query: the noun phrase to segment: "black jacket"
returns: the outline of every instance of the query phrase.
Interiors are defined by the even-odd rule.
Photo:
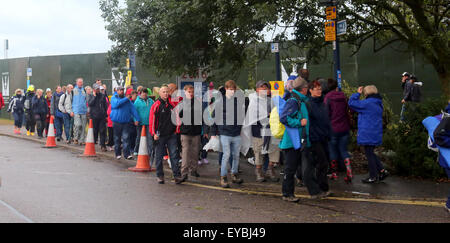
[[[210,136],[220,135],[234,137],[241,135],[242,125],[244,121],[245,117],[245,100],[239,102],[237,98],[229,99],[223,96],[223,100],[217,102],[213,114],[214,119],[215,123],[212,127]],[[230,111],[227,111],[227,103],[233,102],[234,108],[234,112]],[[227,123],[227,116],[232,116],[232,123]]]
[[[90,96],[89,100],[88,98],[88,103],[90,110],[90,117],[94,119],[105,119],[107,118],[107,114],[108,106],[106,101],[106,97],[101,93],[100,93],[95,96],[91,95]]]
[[[310,141],[312,142],[327,141],[330,136],[331,130],[331,124],[328,113],[328,108],[324,103],[324,99],[322,95],[322,97],[314,98],[310,97],[310,99],[308,102],[308,110],[310,122]]]
[[[197,136],[202,134],[202,120],[203,116],[202,109],[202,103],[195,98],[190,100],[184,99],[179,105],[180,110],[179,115],[181,120],[180,133],[183,135],[193,136]],[[196,119],[199,124],[194,124]]]

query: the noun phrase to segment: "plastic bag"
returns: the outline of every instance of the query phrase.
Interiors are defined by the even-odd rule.
[[[208,151],[220,152],[221,150],[221,146],[220,141],[218,137],[219,136],[214,136],[216,137],[212,137],[209,141],[204,147],[203,150]]]

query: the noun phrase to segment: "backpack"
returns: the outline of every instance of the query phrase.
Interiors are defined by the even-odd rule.
[[[444,115],[441,122],[440,123],[436,128],[433,135],[434,135],[434,140],[437,145],[441,147],[448,148],[450,148],[450,115],[446,114],[444,114]]]

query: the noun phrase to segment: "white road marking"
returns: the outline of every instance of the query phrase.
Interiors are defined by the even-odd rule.
[[[0,204],[4,205],[6,207],[13,213],[17,216],[21,218],[27,222],[28,223],[34,223],[33,221],[24,215],[22,214],[14,208],[8,204],[1,200],[0,199]]]

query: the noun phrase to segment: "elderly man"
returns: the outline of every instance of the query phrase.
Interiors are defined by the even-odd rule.
[[[86,93],[83,87],[83,79],[79,77],[76,81],[76,87],[74,87],[73,92],[72,104],[72,108],[74,115],[74,144],[85,145],[86,132],[87,116],[87,105]]]
[[[60,97],[58,107],[59,109],[63,114],[64,131],[66,135],[67,144],[70,144],[72,141],[71,131],[73,123],[73,119],[74,115],[72,108],[72,97],[73,85],[68,85],[66,89],[66,92]]]

